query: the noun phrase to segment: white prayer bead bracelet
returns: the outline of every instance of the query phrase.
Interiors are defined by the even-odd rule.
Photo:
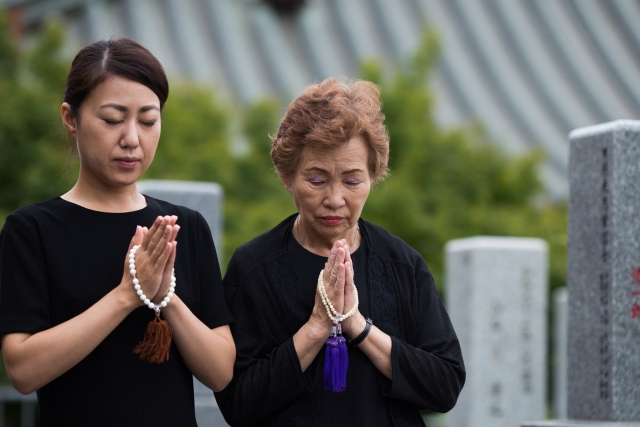
[[[359,302],[357,289],[354,285],[355,297],[355,304],[347,313],[343,315],[336,310],[333,306],[326,293],[323,278],[324,269],[319,273],[318,284],[318,288],[321,298],[326,310],[328,315],[332,320],[341,322],[356,313],[358,309]]]
[[[168,292],[164,299],[159,303],[152,302],[143,292],[136,276],[135,255],[140,245],[136,245],[130,250],[129,257],[129,263],[130,273],[133,278],[132,281],[136,292],[145,305],[154,310],[159,314],[161,307],[166,307],[175,293],[176,280],[175,275],[175,270],[172,270],[171,280],[171,284]]]

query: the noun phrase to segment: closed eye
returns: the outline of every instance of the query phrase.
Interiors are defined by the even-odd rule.
[[[312,178],[314,179],[309,179],[308,182],[315,186],[322,185],[325,183],[323,180],[316,178]]]
[[[109,125],[117,125],[123,123],[123,121],[122,120],[118,121],[106,119],[103,120]]]
[[[152,127],[156,123],[155,121],[151,122],[140,121],[140,123],[144,126],[148,127]]]

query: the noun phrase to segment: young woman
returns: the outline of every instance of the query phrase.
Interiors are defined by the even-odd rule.
[[[42,426],[96,425],[105,426],[195,426],[192,374],[214,391],[222,390],[230,381],[236,352],[228,324],[233,320],[225,305],[217,256],[209,228],[200,213],[139,194],[135,183],[151,164],[160,137],[161,112],[168,95],[168,83],[162,66],[148,50],[128,38],[94,42],[80,51],[72,63],[61,109],[62,121],[79,153],[80,169],[76,185],[64,195],[20,209],[8,217],[0,235],[0,330],[3,359],[13,387],[24,394],[37,390]]]

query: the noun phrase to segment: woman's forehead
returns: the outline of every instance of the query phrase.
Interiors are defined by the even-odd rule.
[[[96,86],[88,97],[85,103],[92,104],[97,108],[110,105],[115,105],[135,110],[146,107],[153,106],[159,111],[160,102],[156,94],[148,87],[140,83],[118,76],[111,76]]]
[[[356,137],[343,144],[333,147],[320,146],[314,145],[306,146],[302,152],[301,158],[301,162],[306,163],[314,163],[319,162],[323,163],[346,162],[366,162],[368,153],[367,148],[362,138]]]

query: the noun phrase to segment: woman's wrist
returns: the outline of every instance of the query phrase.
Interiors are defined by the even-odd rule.
[[[364,330],[366,326],[366,320],[362,314],[358,311],[356,314],[342,323],[342,331],[349,339],[353,339],[361,334]]]
[[[115,295],[120,305],[132,312],[136,307],[137,308],[143,305],[139,298],[136,292],[131,283],[121,282],[121,284],[116,288],[114,290]]]
[[[328,323],[316,318],[312,315],[305,325],[306,333],[312,341],[317,341],[321,340],[324,342],[328,337],[330,333],[331,329],[331,325]]]
[[[167,306],[162,308],[161,314],[170,324],[180,318],[180,316],[184,316],[183,307],[190,311],[181,299],[175,294],[167,305]]]
[[[372,321],[369,317],[368,319],[367,317],[364,330],[357,336],[356,337],[352,337],[348,342],[350,346],[355,348],[356,347],[364,341],[368,336],[371,331],[372,325]]]

